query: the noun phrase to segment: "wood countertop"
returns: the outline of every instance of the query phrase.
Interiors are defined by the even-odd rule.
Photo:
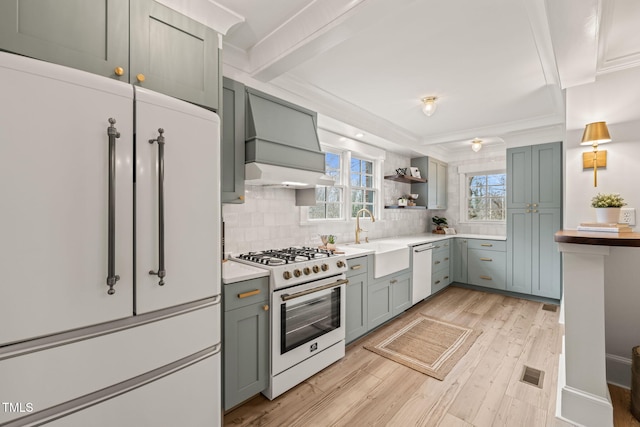
[[[640,247],[640,233],[631,232],[621,233],[593,232],[588,232],[573,230],[561,230],[555,233],[554,240],[560,243],[568,243],[590,245],[612,246],[635,247]]]

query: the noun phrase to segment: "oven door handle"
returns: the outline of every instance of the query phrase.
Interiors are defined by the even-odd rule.
[[[329,284],[292,294],[282,294],[281,297],[282,301],[286,301],[307,295],[313,293],[323,290],[329,289],[335,287],[345,284],[349,283],[349,279],[341,279],[337,281]]]

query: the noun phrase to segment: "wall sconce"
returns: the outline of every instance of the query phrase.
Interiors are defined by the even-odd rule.
[[[597,187],[597,170],[599,166],[601,168],[606,167],[606,150],[598,151],[598,145],[610,142],[611,138],[607,127],[606,122],[595,122],[586,125],[580,145],[590,145],[594,148],[592,153],[587,152],[583,153],[583,169],[594,168],[594,187]]]
[[[471,142],[471,147],[474,152],[478,152],[482,147],[482,140],[481,140],[478,138],[474,138]]]
[[[425,115],[429,117],[433,115],[435,112],[437,108],[437,106],[435,102],[438,98],[434,96],[432,96],[428,97],[422,98],[423,106],[422,105],[422,110]]]

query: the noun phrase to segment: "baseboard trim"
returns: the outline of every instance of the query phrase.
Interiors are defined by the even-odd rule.
[[[606,353],[606,364],[607,382],[623,388],[630,389],[631,385],[631,369],[632,361],[631,359],[612,354]]]

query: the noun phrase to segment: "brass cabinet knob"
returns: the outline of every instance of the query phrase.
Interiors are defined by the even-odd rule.
[[[243,200],[246,198],[244,197],[246,196],[242,195],[238,197],[239,200]]]
[[[262,307],[264,311],[268,311],[269,309],[269,305],[265,305]]]
[[[141,83],[145,81],[145,77],[144,74],[140,74],[142,73],[139,74],[138,73],[136,77],[138,81],[139,82]]]
[[[124,74],[124,69],[121,67],[117,67],[114,69],[114,73],[118,76],[123,76]]]

